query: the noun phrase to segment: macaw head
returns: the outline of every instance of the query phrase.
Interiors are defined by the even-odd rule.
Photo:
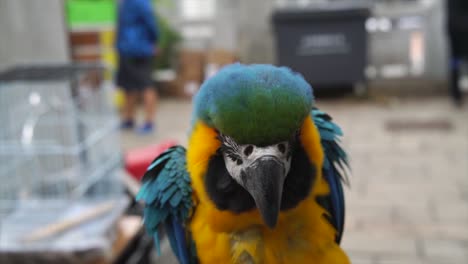
[[[203,181],[206,192],[217,208],[239,213],[257,208],[265,224],[271,228],[276,226],[280,211],[291,206],[293,195],[300,195],[301,189],[310,188],[310,179],[289,179],[300,170],[313,170],[298,142],[300,131],[312,108],[313,98],[311,86],[299,75],[287,68],[268,65],[250,65],[234,64],[221,69],[218,73],[203,84],[194,101],[194,120],[213,130],[213,135],[219,143],[210,157]],[[286,196],[285,185],[289,186],[288,198]]]

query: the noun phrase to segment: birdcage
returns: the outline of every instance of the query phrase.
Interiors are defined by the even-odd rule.
[[[89,205],[121,198],[123,191],[118,174],[121,162],[121,155],[117,131],[117,119],[112,106],[110,93],[112,88],[102,79],[104,68],[94,65],[39,66],[18,67],[0,74],[0,248],[23,248],[27,246],[18,242],[21,236],[39,226],[60,218],[75,206]]]

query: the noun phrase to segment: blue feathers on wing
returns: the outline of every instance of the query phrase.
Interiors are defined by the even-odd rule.
[[[145,202],[144,215],[144,223],[148,233],[153,234],[158,252],[160,252],[159,245],[158,229],[161,225],[164,227],[172,249],[180,263],[192,263],[194,258],[191,248],[191,241],[188,239],[189,235],[184,226],[188,218],[193,206],[191,194],[190,178],[186,168],[186,151],[182,146],[177,146],[168,149],[159,156],[152,162],[142,180],[142,186],[136,198],[136,200]]]
[[[330,190],[330,194],[321,200],[324,206],[326,207],[330,214],[330,219],[337,231],[336,242],[340,243],[344,229],[345,205],[343,190],[343,183],[347,184],[348,182],[347,169],[349,168],[348,159],[346,153],[340,145],[340,141],[339,138],[344,134],[339,126],[332,122],[332,118],[324,112],[315,108],[312,111],[312,118],[318,129],[321,137],[321,142],[325,155],[323,167],[323,174],[329,185]]]

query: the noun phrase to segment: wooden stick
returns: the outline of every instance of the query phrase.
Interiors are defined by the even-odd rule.
[[[94,219],[99,217],[104,214],[112,210],[114,206],[114,202],[107,202],[96,206],[92,208],[80,215],[75,218],[71,219],[65,219],[39,228],[21,239],[22,242],[32,242],[44,239],[62,232],[68,229],[70,229],[83,223]]]

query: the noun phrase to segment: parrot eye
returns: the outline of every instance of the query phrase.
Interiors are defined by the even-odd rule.
[[[281,143],[277,145],[279,151],[284,154],[286,150],[286,146],[282,143]]]
[[[251,153],[252,155],[253,149],[254,149],[252,145],[247,146],[244,150],[244,155],[248,157]]]

